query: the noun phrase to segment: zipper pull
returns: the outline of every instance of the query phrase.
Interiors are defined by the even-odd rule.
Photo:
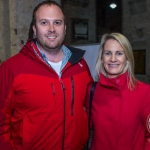
[[[65,87],[63,83],[61,82],[63,90],[65,90]]]
[[[65,89],[65,87],[60,77],[59,80],[62,86],[63,92]]]
[[[52,92],[54,96],[56,93],[54,84],[51,83],[52,88]]]

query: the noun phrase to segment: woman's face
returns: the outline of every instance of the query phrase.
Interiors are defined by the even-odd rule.
[[[106,72],[107,76],[111,78],[117,77],[119,75],[123,73],[121,72],[123,72],[127,62],[127,59],[124,51],[122,47],[118,41],[113,39],[108,39],[110,40],[107,40],[104,46],[102,57],[102,61]]]

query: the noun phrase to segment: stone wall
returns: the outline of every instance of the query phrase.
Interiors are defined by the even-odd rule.
[[[90,0],[88,4],[83,4],[70,2],[70,0],[63,0],[62,5],[64,9],[66,15],[67,21],[67,31],[66,42],[69,44],[83,44],[95,43],[96,41],[96,5],[95,7],[96,3],[95,0]],[[80,21],[86,24],[87,26],[88,31],[87,35],[87,38],[75,38],[74,24],[73,24],[75,21],[80,22]]]
[[[146,0],[123,0],[122,3],[122,31],[124,35],[128,38],[131,43],[133,50],[146,50],[146,56],[145,54],[146,60],[145,59],[146,63],[145,66],[146,68],[146,74],[137,74],[137,77],[142,80],[148,83],[150,83],[150,8],[149,10],[150,5],[150,1]]]
[[[9,12],[8,14],[9,7],[8,0],[2,0],[4,1],[0,1],[0,23],[1,21],[0,26],[0,61],[2,61],[9,56],[10,56],[10,49],[9,45],[10,41],[9,23]],[[6,39],[8,40],[5,40]]]

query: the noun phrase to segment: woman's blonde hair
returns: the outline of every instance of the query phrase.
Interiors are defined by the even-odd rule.
[[[128,73],[129,78],[128,79],[128,86],[130,90],[133,90],[135,88],[137,81],[137,80],[134,74],[134,60],[133,51],[130,43],[127,38],[123,35],[119,33],[111,33],[109,34],[104,34],[101,39],[100,47],[98,56],[96,64],[96,70],[98,73],[99,74],[101,73],[105,75],[106,76],[107,74],[105,70],[104,66],[102,62],[102,57],[104,46],[107,40],[112,39],[117,40],[119,42],[123,49],[125,53],[127,60],[127,64],[124,69],[123,72],[127,71]]]

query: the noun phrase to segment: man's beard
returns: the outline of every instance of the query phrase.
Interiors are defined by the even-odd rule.
[[[58,43],[55,45],[51,44],[53,45],[46,43],[45,39],[43,42],[40,42],[40,40],[38,40],[39,48],[40,46],[43,50],[53,54],[57,54],[60,50],[63,44],[63,42],[59,43]]]

